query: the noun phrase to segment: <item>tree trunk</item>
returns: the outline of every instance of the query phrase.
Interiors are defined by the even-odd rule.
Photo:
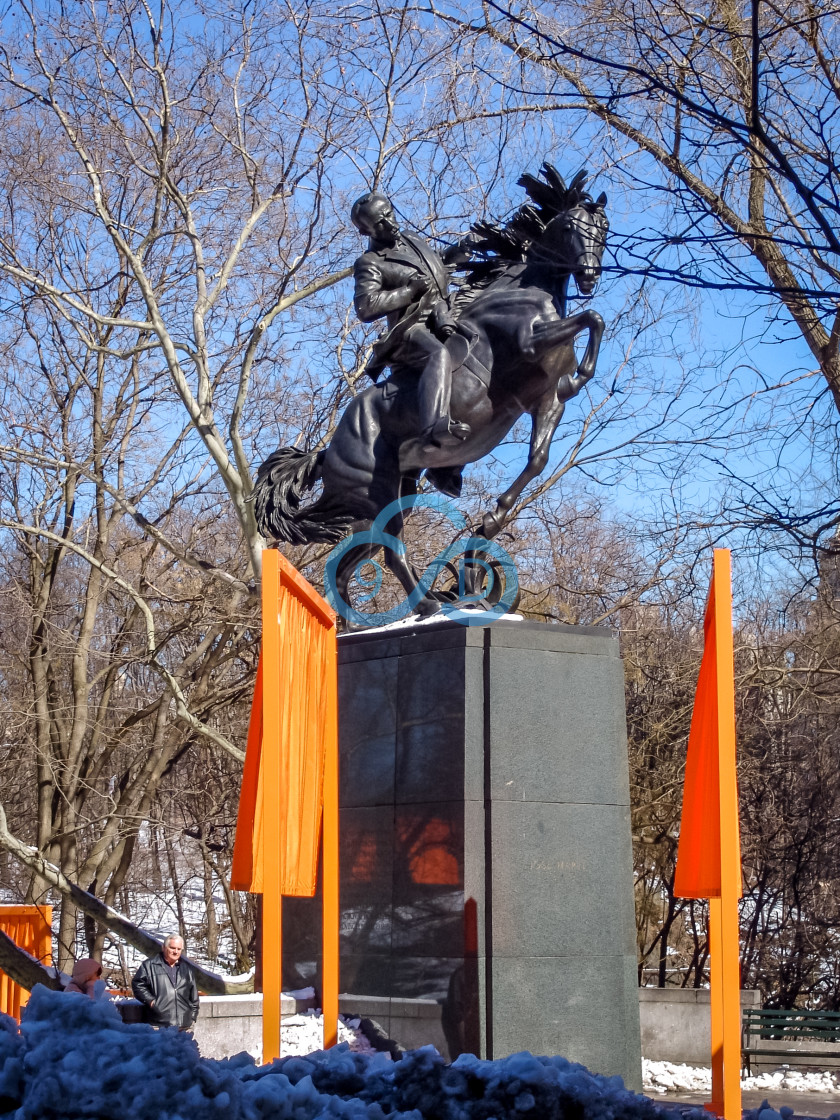
[[[207,858],[206,845],[202,841],[204,901],[207,917],[207,955],[209,960],[216,961],[218,957],[218,926],[216,918],[213,894],[213,870]]]
[[[29,992],[36,984],[40,983],[53,990],[60,990],[61,984],[54,969],[47,968],[20,947],[0,929],[0,969],[16,983]]]

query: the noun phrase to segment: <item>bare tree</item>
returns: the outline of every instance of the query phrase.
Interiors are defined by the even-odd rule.
[[[0,103],[5,139],[0,158],[0,299],[6,330],[0,349],[0,515],[3,627],[0,662],[4,685],[3,798],[7,811],[0,846],[17,861],[17,888],[35,899],[48,889],[62,893],[59,961],[69,965],[86,915],[88,944],[100,945],[106,928],[131,930],[131,915],[114,916],[114,903],[131,903],[132,865],[154,826],[200,850],[211,895],[224,877],[258,633],[257,592],[262,546],[250,504],[251,464],[280,439],[323,439],[359,378],[368,340],[347,315],[348,292],[337,289],[358,246],[347,226],[348,202],[370,184],[395,185],[429,236],[460,232],[499,179],[499,136],[490,141],[482,130],[491,118],[470,69],[458,62],[458,32],[436,29],[410,11],[373,8],[337,21],[331,5],[215,4],[193,8],[134,0],[67,6],[24,2],[4,9],[0,39]],[[193,792],[197,751],[220,776],[216,835],[209,835],[192,810],[179,814],[172,791]],[[248,914],[228,897],[228,917],[241,967],[249,944]]]
[[[551,105],[554,123],[571,151],[595,148],[605,176],[612,178],[634,216],[613,225],[613,270],[637,278],[642,292],[655,280],[736,293],[733,312],[764,320],[754,333],[800,342],[794,363],[806,352],[805,369],[793,371],[772,358],[745,383],[736,375],[708,417],[697,411],[696,438],[705,442],[720,477],[734,482],[726,522],[752,528],[779,527],[798,544],[831,548],[838,518],[835,417],[840,405],[840,234],[840,135],[837,124],[839,23],[835,9],[803,0],[781,6],[768,0],[711,0],[696,7],[675,0],[664,5],[643,0],[532,0],[523,4],[486,0],[479,13],[448,2],[428,6],[442,22],[460,27],[468,42],[484,44],[484,72],[496,78],[500,100],[510,108],[536,103],[543,113]],[[772,466],[757,478],[753,463],[726,462],[719,444],[725,431],[731,451],[769,444]],[[714,339],[717,324],[708,318],[704,331]],[[796,442],[801,462],[792,465],[791,442]],[[745,364],[755,361],[745,347]]]

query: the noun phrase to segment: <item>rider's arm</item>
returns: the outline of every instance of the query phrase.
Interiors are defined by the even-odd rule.
[[[471,260],[477,238],[475,234],[470,231],[457,242],[448,246],[441,255],[446,265],[456,268],[465,264]]]
[[[354,271],[355,283],[354,304],[357,316],[362,322],[369,322],[382,317],[392,312],[404,309],[416,301],[421,293],[416,290],[416,286],[410,283],[390,290],[385,288],[382,273],[375,261],[361,257],[356,263]]]

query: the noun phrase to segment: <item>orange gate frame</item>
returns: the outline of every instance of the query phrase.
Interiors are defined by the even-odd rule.
[[[734,665],[731,576],[731,552],[727,549],[715,549],[711,582],[704,620],[704,647],[689,737],[681,824],[674,892],[677,897],[710,899],[709,936],[712,1059],[712,1102],[706,1107],[730,1120],[741,1120],[741,1090],[740,955],[738,901],[742,894],[742,878],[736,760]]]
[[[52,907],[31,905],[0,905],[0,928],[8,937],[42,964],[48,967],[52,965]],[[6,1014],[20,1021],[20,1012],[28,1001],[30,993],[0,970],[0,1013]]]
[[[337,1043],[339,902],[337,680],[337,635],[335,614],[322,597],[275,548],[262,551],[262,646],[252,705],[231,876],[231,888],[262,893],[263,1063],[280,1056],[282,965],[282,894],[312,896],[316,889],[318,843],[323,819],[323,929],[322,1002],[325,1049]]]

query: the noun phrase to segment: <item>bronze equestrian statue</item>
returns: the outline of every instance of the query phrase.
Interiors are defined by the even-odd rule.
[[[388,504],[415,495],[422,472],[443,493],[458,496],[462,468],[494,451],[524,412],[533,418],[527,466],[483,517],[480,533],[486,540],[495,536],[524,487],[545,468],[553,436],[568,401],[592,378],[604,328],[602,317],[592,310],[567,315],[568,284],[573,276],[580,294],[591,295],[599,276],[608,227],[603,193],[596,201],[584,190],[586,174],[581,171],[568,186],[547,162],[537,178],[526,173],[519,181],[531,199],[504,224],[476,223],[469,237],[440,255],[423,241],[400,232],[387,197],[372,191],[353,204],[352,221],[369,239],[369,248],[355,263],[355,306],[364,322],[387,316],[388,330],[374,346],[368,371],[376,383],[357,395],[347,407],[327,448],[312,453],[281,447],[260,466],[254,495],[259,530],[268,538],[295,544],[338,541],[348,532],[366,530]],[[347,551],[337,567],[336,592],[347,602],[351,572],[380,550],[376,543],[366,543]],[[420,578],[401,552],[386,548],[385,560],[409,596]],[[467,275],[455,292],[448,291],[452,265],[464,267]],[[441,594],[431,591],[420,605],[421,614],[439,609]],[[389,523],[389,533],[401,541],[403,514],[399,509]],[[573,340],[585,330],[589,335],[581,362],[577,362]],[[320,481],[324,489],[316,501],[304,505],[304,494]],[[387,365],[391,376],[378,380]]]

